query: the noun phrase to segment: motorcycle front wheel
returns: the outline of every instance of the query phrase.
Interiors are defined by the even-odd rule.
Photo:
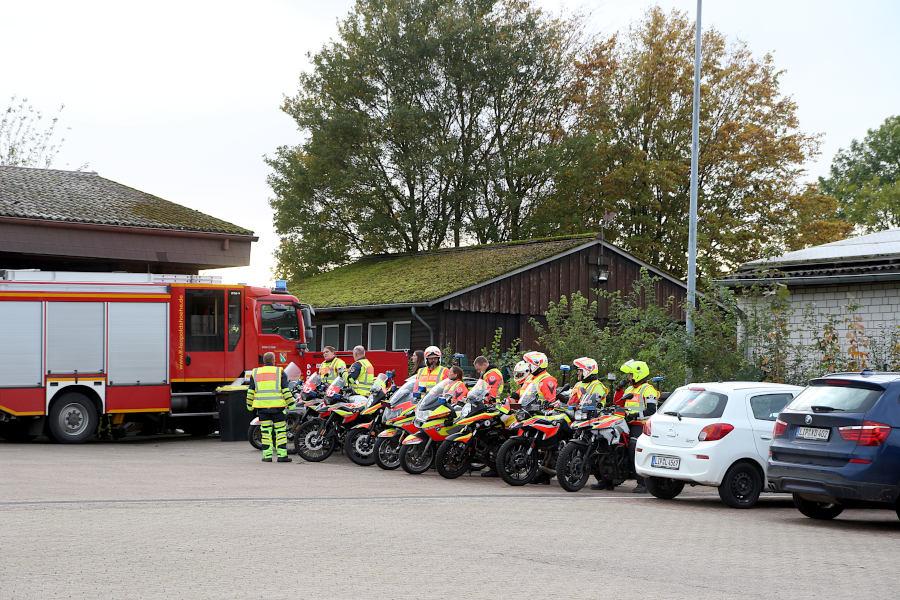
[[[471,468],[471,461],[472,449],[468,444],[460,442],[445,440],[439,447],[435,457],[436,469],[441,476],[448,479],[454,479],[459,477]]]
[[[556,476],[561,487],[568,492],[579,492],[586,484],[591,474],[586,460],[588,448],[576,443],[567,443],[560,452],[556,464]]]
[[[380,437],[376,438],[373,452],[375,459],[375,463],[381,468],[387,470],[394,470],[400,466],[400,435],[392,437]]]
[[[537,475],[539,468],[537,452],[528,453],[530,442],[524,439],[511,438],[503,443],[498,451],[496,469],[506,483],[513,486],[522,486],[531,483]]]
[[[420,443],[411,445],[403,445],[400,451],[400,464],[404,471],[408,473],[417,475],[425,472],[431,467],[434,457],[434,444],[428,444],[426,440]]]
[[[300,427],[295,436],[295,445],[298,455],[308,462],[321,462],[328,458],[333,452],[335,448],[335,436],[329,431],[322,432],[325,427],[325,422],[319,418],[315,418],[306,422]]]
[[[376,460],[374,449],[375,449],[375,439],[367,429],[351,429],[346,434],[344,440],[344,451],[351,461],[360,466],[370,466],[374,464]]]

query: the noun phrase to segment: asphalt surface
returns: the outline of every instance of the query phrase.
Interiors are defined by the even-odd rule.
[[[624,491],[565,493],[557,484],[511,488],[501,481],[470,477],[448,482],[433,472],[418,476],[359,467],[338,455],[322,463],[263,464],[249,444],[175,438],[72,445],[0,443],[0,599],[54,598],[243,598],[564,598],[757,599],[894,598],[900,594],[900,521],[893,511],[848,511],[832,522],[816,522],[801,516],[784,496],[767,496],[755,510],[731,510],[720,503],[714,489],[689,488],[675,501],[662,501]]]

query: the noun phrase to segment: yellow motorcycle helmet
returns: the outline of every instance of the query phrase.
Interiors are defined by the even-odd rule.
[[[620,371],[627,374],[632,374],[634,382],[640,381],[649,376],[650,372],[647,362],[630,359],[620,367]]]

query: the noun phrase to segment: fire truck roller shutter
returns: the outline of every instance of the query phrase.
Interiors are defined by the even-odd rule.
[[[42,345],[43,341],[42,322],[42,307],[40,302],[0,301],[0,321],[2,333],[2,343],[0,343],[0,388],[9,387],[42,387]]]
[[[110,302],[108,308],[108,358],[109,362],[108,381],[110,386],[139,385],[163,385],[168,383],[167,343],[168,321],[168,304],[159,302]]]
[[[47,302],[47,367],[48,374],[101,373],[105,371],[104,356],[105,326],[104,302]]]

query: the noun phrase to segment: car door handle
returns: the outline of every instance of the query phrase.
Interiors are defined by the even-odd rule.
[[[762,440],[771,441],[773,438],[770,436],[766,435],[762,435],[760,436]]]

